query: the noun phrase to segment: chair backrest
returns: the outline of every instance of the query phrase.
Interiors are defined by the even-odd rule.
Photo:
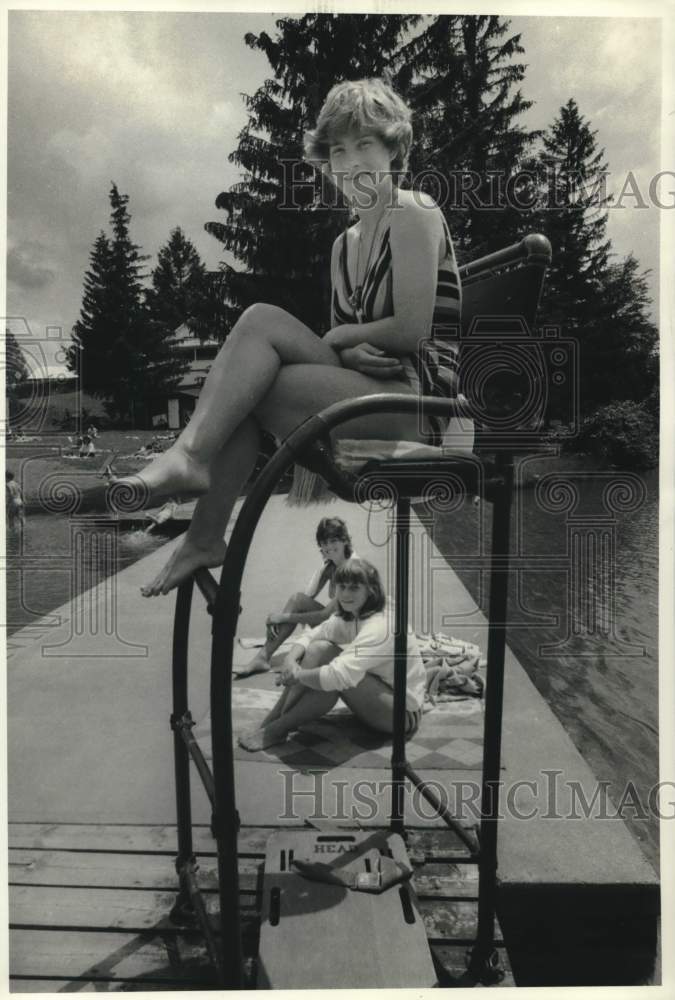
[[[462,298],[460,368],[460,391],[470,400],[478,429],[477,442],[478,451],[487,447],[526,447],[537,437],[545,418],[550,377],[549,354],[556,340],[538,335],[535,329],[535,319],[546,271],[551,259],[551,246],[547,237],[531,233],[516,244],[460,267]]]

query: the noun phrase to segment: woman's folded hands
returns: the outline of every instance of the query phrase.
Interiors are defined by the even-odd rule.
[[[343,367],[351,369],[372,377],[383,379],[399,377],[403,371],[400,358],[388,355],[381,349],[366,342],[355,346],[342,349],[339,353]]]

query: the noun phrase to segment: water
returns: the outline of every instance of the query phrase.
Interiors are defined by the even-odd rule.
[[[520,574],[519,594],[512,588],[509,616],[519,622],[509,628],[509,645],[598,778],[609,781],[615,802],[631,780],[645,804],[649,790],[658,780],[658,724],[657,615],[658,587],[658,475],[654,472],[640,478],[645,493],[633,511],[612,512],[616,523],[610,526],[601,498],[607,482],[586,477],[577,481],[579,500],[574,514],[582,517],[581,537],[602,526],[613,547],[613,582],[597,563],[575,581],[570,600],[564,566],[572,523],[559,506],[566,498],[526,489],[518,492],[512,534],[526,565]],[[32,515],[23,538],[8,536],[7,617],[9,635],[68,602],[78,589],[73,577],[69,520],[55,515]],[[435,540],[478,603],[485,609],[487,589],[476,571],[457,567],[457,556],[476,552],[482,535],[483,552],[489,550],[489,507],[467,504],[459,511],[436,519]],[[138,530],[121,532],[114,571],[120,570],[163,544],[167,539]],[[658,863],[658,824],[655,818],[633,819],[627,816],[627,823],[655,868]],[[587,635],[583,627],[590,622],[598,631],[614,622],[612,634]],[[558,644],[570,633],[564,647],[544,653],[540,647]],[[527,628],[538,615],[554,620]],[[97,576],[87,578],[91,587],[105,575],[101,566]]]
[[[608,480],[583,474],[573,479],[579,495],[575,510],[555,513],[551,508],[570,498],[529,489],[518,491],[512,524],[513,549],[522,553],[526,567],[520,573],[519,587],[511,586],[509,601],[509,645],[599,780],[610,781],[610,794],[616,804],[631,781],[647,814],[648,793],[658,780],[658,473],[652,472],[632,480],[617,472],[613,479],[623,479],[633,493],[634,510],[608,510],[602,498]],[[457,556],[475,553],[483,531],[483,552],[489,543],[490,506],[477,508],[468,503],[456,513],[436,519],[435,543],[456,569]],[[626,821],[654,867],[658,866],[658,819],[633,815],[634,809],[625,808]],[[486,610],[487,584],[474,569],[458,569],[458,574],[479,605]],[[603,533],[609,556],[604,566],[598,546],[585,557],[578,540]],[[575,554],[581,571],[573,574],[570,588],[564,568],[567,550]],[[630,501],[616,493],[609,503],[622,508]],[[543,615],[558,622],[536,623]]]
[[[87,574],[76,573],[73,556],[74,545],[71,535],[72,523],[68,517],[51,514],[33,514],[27,516],[27,528],[22,534],[7,532],[7,632],[10,636],[20,629],[37,622],[56,608],[66,604],[84,588],[93,587],[109,575],[118,572],[156,549],[167,541],[167,536],[153,533],[148,536],[142,528],[119,531],[117,546],[113,546],[114,558],[112,563],[87,565]]]

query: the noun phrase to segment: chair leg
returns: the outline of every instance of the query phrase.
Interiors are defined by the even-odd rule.
[[[395,627],[395,644],[394,705],[392,751],[392,794],[391,827],[393,831],[404,834],[404,822],[405,770],[406,766],[405,737],[407,670],[407,634],[409,613],[408,600],[409,573],[410,513],[410,500],[406,497],[399,497],[396,504],[395,535],[396,540]]]
[[[182,865],[193,860],[192,827],[190,787],[190,762],[189,755],[178,724],[188,713],[188,644],[190,613],[193,587],[193,581],[191,577],[178,588],[174,621],[172,666],[173,710],[171,721],[174,745],[175,780],[177,823],[178,855],[176,859],[176,865],[179,872]],[[183,910],[187,902],[181,886],[179,898]]]
[[[510,529],[513,471],[511,461],[505,458],[501,464],[505,482],[494,498],[493,514],[487,664],[487,680],[485,698],[485,727],[481,805],[478,915],[477,939],[471,953],[469,968],[477,980],[486,983],[498,981],[503,975],[498,966],[494,944],[494,924],[496,908],[497,876],[497,845],[502,723],[508,587]]]

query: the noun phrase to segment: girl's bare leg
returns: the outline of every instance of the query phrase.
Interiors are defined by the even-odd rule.
[[[384,685],[366,673],[357,686],[340,692],[341,698],[348,706],[356,717],[372,728],[382,732],[391,734],[393,730],[393,714],[394,698],[393,691],[389,691]]]
[[[208,493],[212,480],[212,463],[241,422],[252,413],[271,388],[282,365],[304,363],[337,367],[340,363],[337,353],[320,339],[305,325],[285,311],[272,305],[258,304],[246,309],[232,330],[214,362],[200,395],[192,418],[174,445],[138,474],[120,480],[112,486],[112,501],[132,507],[157,505],[172,496],[181,495],[199,496]]]
[[[329,712],[339,698],[338,693],[334,691],[321,691],[305,687],[300,683],[287,688],[288,694],[282,696],[258,729],[248,731],[241,734],[238,740],[240,746],[251,751],[261,750],[285,740],[288,733],[302,725],[320,718]],[[311,644],[308,648],[303,659],[303,667],[310,669],[331,661],[340,651],[338,646],[326,641],[319,641]]]
[[[271,668],[271,658],[277,650],[295,630],[296,625],[292,623],[278,625],[276,637],[271,639],[267,639],[263,647],[241,671],[235,672],[235,676],[243,678],[257,673],[268,672]],[[299,613],[320,610],[323,606],[317,601],[305,594],[300,592],[293,595],[287,602],[283,610],[284,613]]]

